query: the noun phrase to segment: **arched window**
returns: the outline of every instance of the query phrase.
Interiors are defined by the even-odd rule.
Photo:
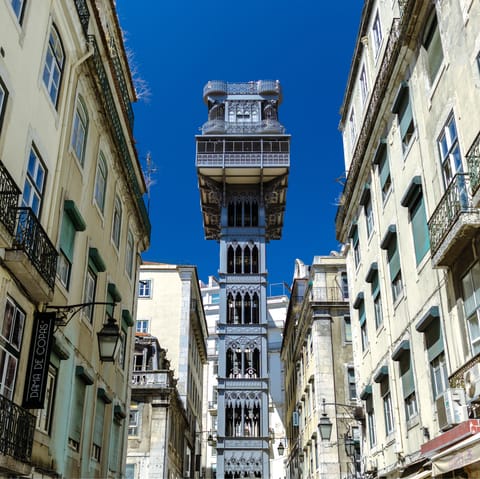
[[[243,253],[243,263],[244,261],[243,273],[247,274],[251,273],[251,263],[252,263],[250,247],[248,245],[244,248]]]
[[[227,273],[234,273],[234,251],[233,246],[230,245],[228,248],[227,253]]]
[[[252,322],[252,314],[251,309],[252,304],[251,300],[250,295],[249,293],[246,293],[244,297],[244,324],[251,324]]]
[[[82,167],[83,167],[85,159],[85,151],[88,126],[88,115],[86,107],[82,97],[78,94],[76,105],[73,121],[72,130],[71,146]]]
[[[258,255],[258,249],[256,245],[254,245],[252,249],[252,261],[251,259],[252,267],[252,273],[257,273],[259,272]]]
[[[235,251],[235,273],[237,274],[241,274],[242,272],[242,250],[240,246],[238,245]]]
[[[242,298],[240,293],[237,293],[235,299],[234,318],[234,323],[239,325],[242,321]]]
[[[254,324],[258,324],[259,322],[259,298],[257,293],[256,292],[253,294],[252,303],[252,323]]]
[[[104,155],[100,152],[97,165],[97,169],[95,181],[94,198],[97,205],[101,212],[103,213],[104,210],[107,181],[107,167]]]
[[[232,293],[228,293],[227,300],[227,324],[233,324],[234,312],[234,299]]]

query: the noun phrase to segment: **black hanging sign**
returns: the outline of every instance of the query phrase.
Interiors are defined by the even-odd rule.
[[[31,340],[29,356],[23,401],[23,407],[27,409],[43,409],[48,377],[51,350],[56,316],[56,312],[36,312],[34,316],[34,322]]]

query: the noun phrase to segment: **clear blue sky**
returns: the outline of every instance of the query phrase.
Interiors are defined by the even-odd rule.
[[[208,80],[245,81],[264,79],[279,79],[283,90],[283,101],[279,111],[280,120],[292,136],[291,165],[282,239],[268,244],[267,261],[270,283],[291,282],[296,257],[310,265],[314,255],[325,255],[340,247],[335,238],[335,202],[342,189],[336,179],[344,174],[344,166],[341,136],[338,130],[339,115],[363,5],[363,1],[275,0],[210,0],[205,2],[196,0],[116,0],[121,25],[126,34],[127,46],[134,54],[134,64],[139,76],[148,84],[151,99],[135,104],[135,140],[142,165],[149,151],[156,169],[150,195],[150,214],[152,226],[151,247],[143,256],[145,260],[197,266],[200,279],[206,281],[209,275],[217,275],[219,260],[218,243],[204,239],[195,165],[195,136],[207,118],[207,110],[202,99],[203,86]]]

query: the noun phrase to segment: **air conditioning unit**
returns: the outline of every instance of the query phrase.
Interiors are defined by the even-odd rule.
[[[449,388],[444,391],[442,395],[437,398],[436,405],[439,427],[442,431],[451,428],[451,427],[468,419],[465,397],[465,391],[460,388]]]
[[[480,400],[480,364],[476,364],[464,373],[464,381],[466,397],[467,402],[477,401]]]
[[[297,411],[294,411],[292,415],[292,425],[298,427],[299,425],[299,415]]]

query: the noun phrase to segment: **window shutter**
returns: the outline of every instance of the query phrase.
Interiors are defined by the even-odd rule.
[[[405,399],[407,397],[415,391],[415,387],[413,371],[411,366],[410,355],[409,353],[404,353],[400,359],[400,371],[402,383],[403,394]]]
[[[380,183],[383,190],[383,188],[390,174],[389,165],[387,157],[386,152],[385,153],[380,161],[379,168]]]
[[[392,282],[400,270],[400,259],[397,244],[396,238],[393,238],[388,246],[387,254],[389,265],[390,275]]]
[[[439,320],[433,320],[425,332],[425,339],[428,355],[428,360],[431,361],[441,354],[444,350],[444,348],[442,332]]]
[[[69,437],[78,443],[80,443],[82,429],[83,417],[83,412],[85,397],[86,385],[81,377],[77,375],[75,378],[75,382],[73,394],[72,409],[71,413],[70,426]]]
[[[399,127],[402,139],[404,138],[407,131],[412,120],[412,113],[411,106],[409,100],[409,96],[407,95],[403,98],[399,113],[399,123],[400,121]]]
[[[364,301],[362,301],[359,307],[359,321],[362,327],[366,320],[365,308],[365,304]]]
[[[430,248],[430,242],[428,226],[426,217],[425,204],[423,200],[423,196],[420,195],[410,210],[411,224],[412,228],[416,260],[417,266]]]
[[[93,441],[97,446],[101,447],[103,442],[103,432],[104,424],[105,408],[105,404],[103,400],[99,399],[97,401],[95,415],[94,432]]]
[[[60,241],[60,248],[71,264],[73,261],[73,257],[75,236],[76,230],[72,221],[69,215],[64,211],[62,221]]]

